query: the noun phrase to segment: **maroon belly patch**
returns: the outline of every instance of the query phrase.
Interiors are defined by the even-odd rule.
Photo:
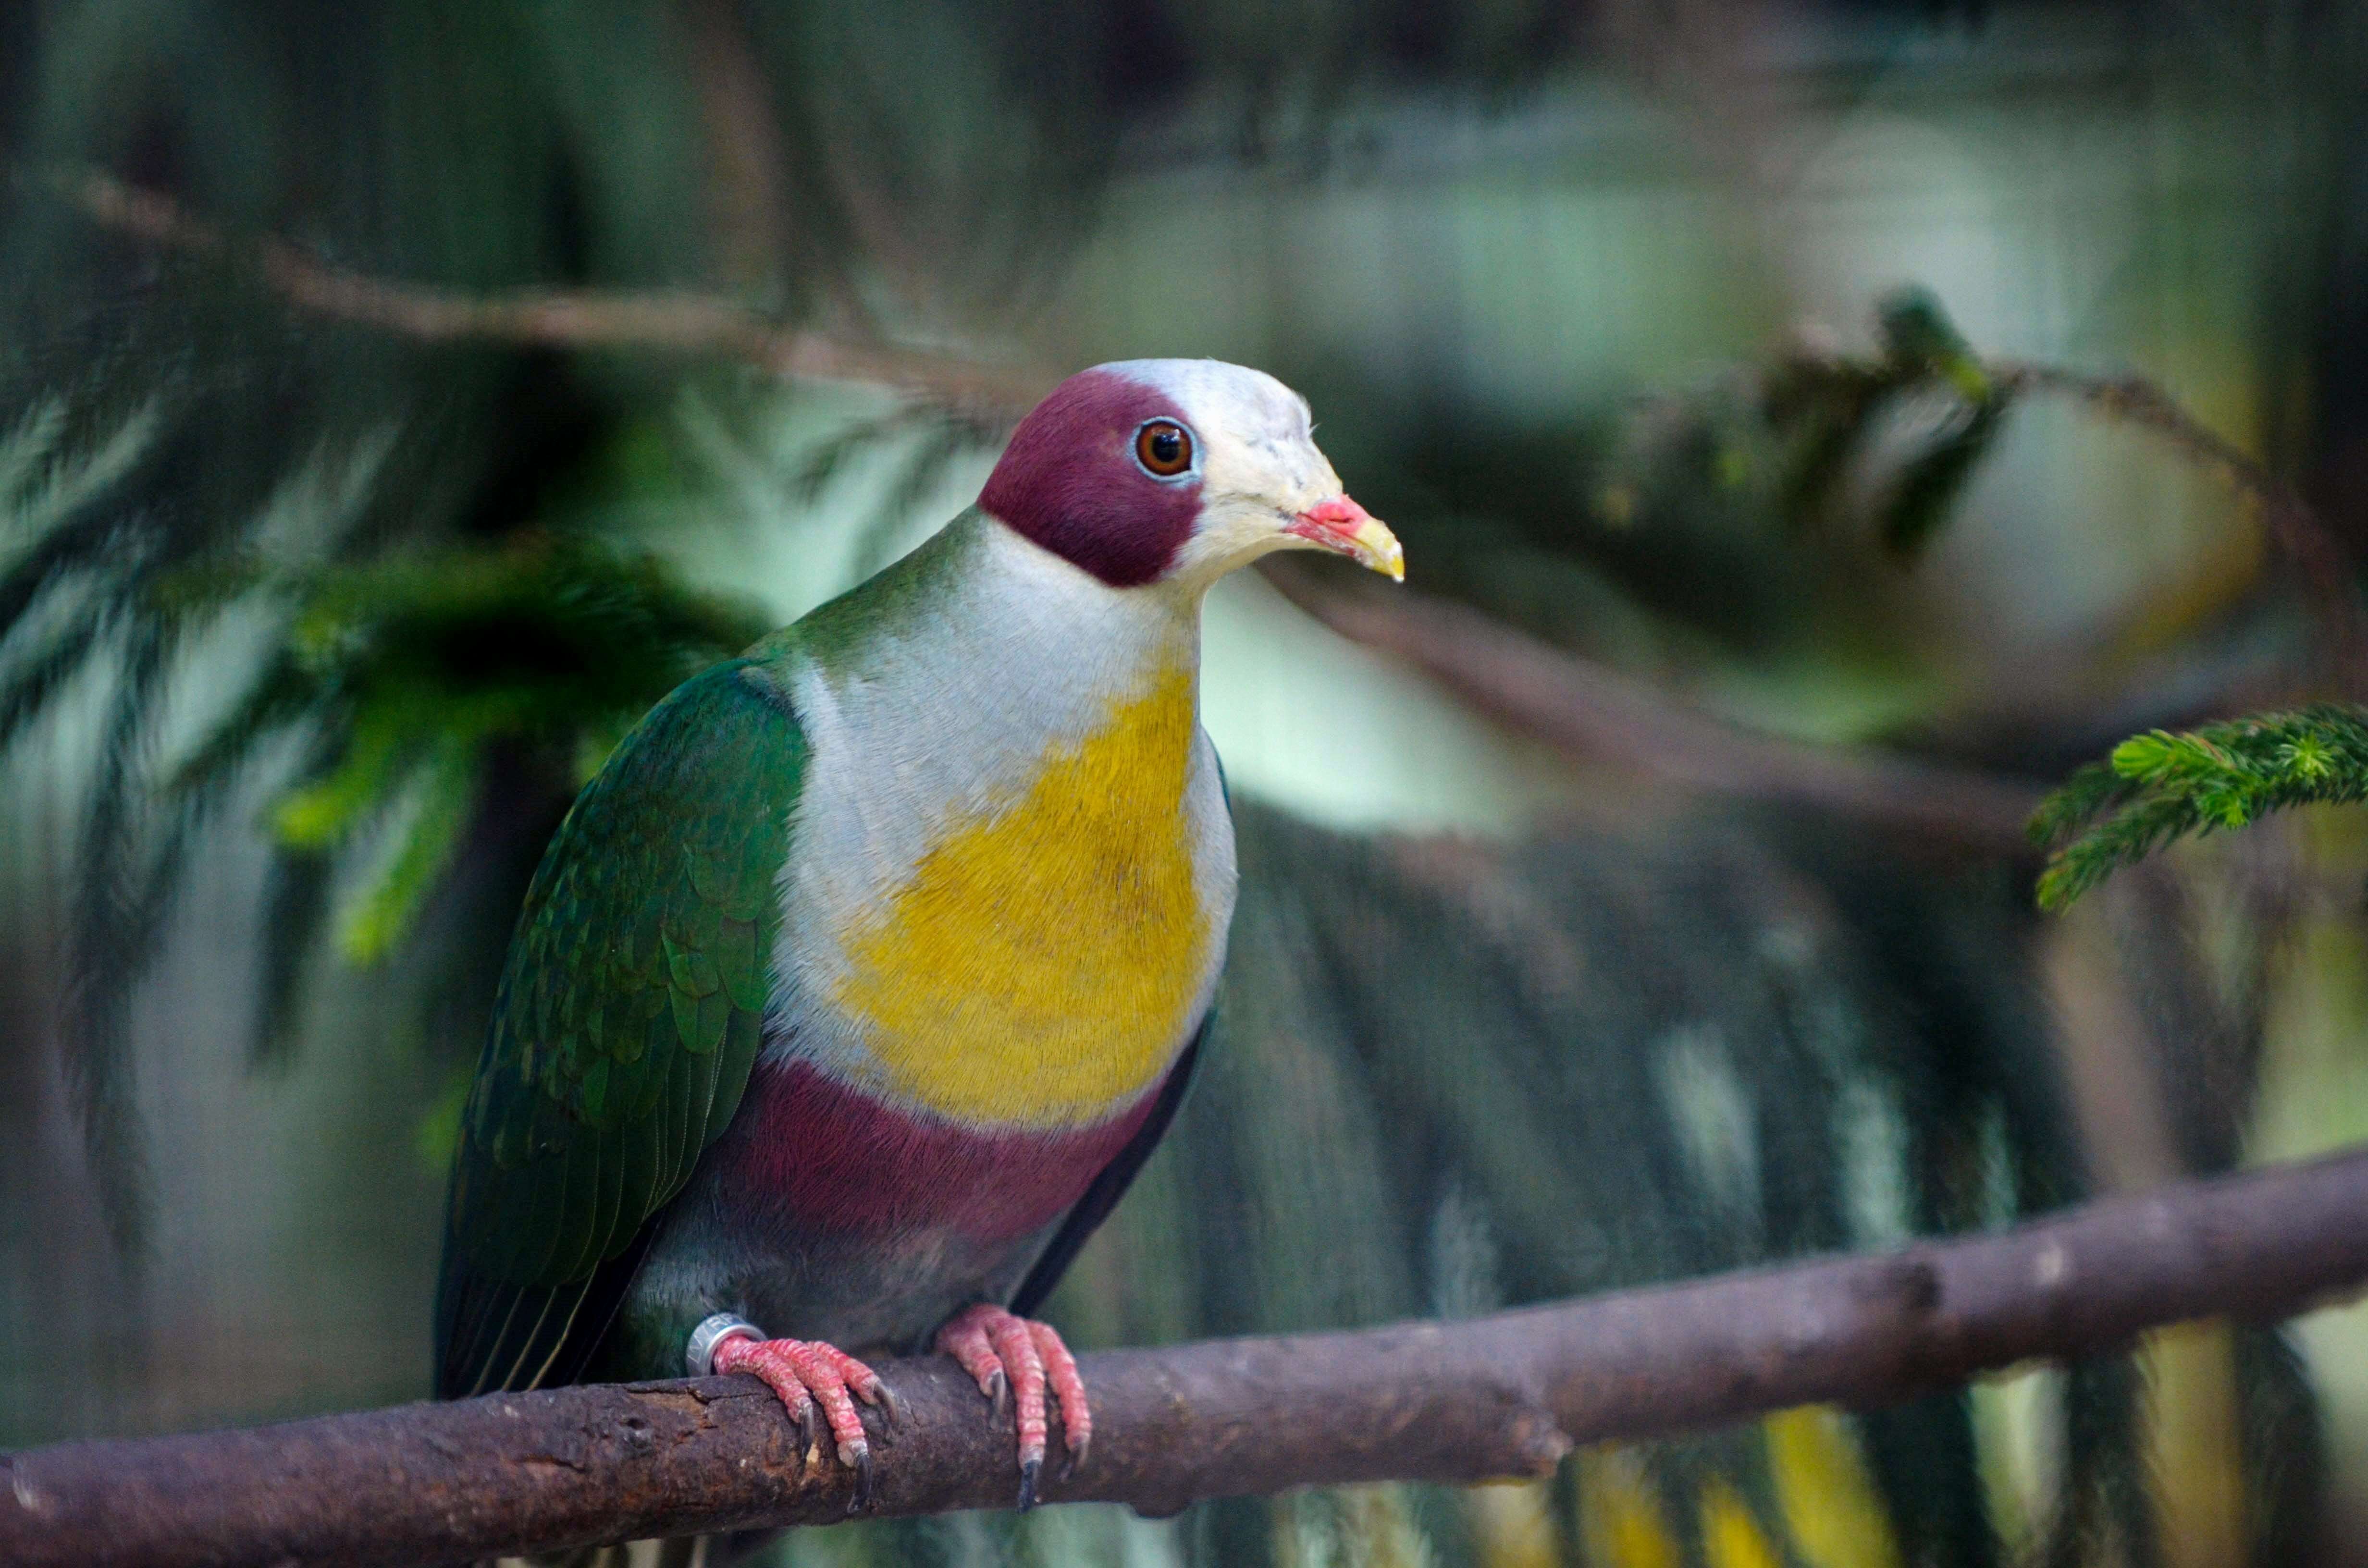
[[[736,1151],[734,1186],[749,1200],[779,1207],[800,1223],[837,1232],[887,1232],[943,1226],[990,1243],[1037,1231],[1070,1207],[1133,1136],[1157,1098],[1156,1086],[1114,1119],[1085,1129],[1046,1132],[984,1132],[894,1108],[801,1062],[757,1066],[736,1120],[746,1122],[749,1138]]]

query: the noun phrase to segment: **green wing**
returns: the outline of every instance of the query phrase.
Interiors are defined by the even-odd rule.
[[[638,1261],[646,1221],[675,1195],[734,1112],[759,1048],[789,820],[803,774],[806,747],[783,694],[761,666],[742,659],[712,668],[672,692],[627,737],[568,812],[531,884],[500,985],[491,1032],[464,1113],[450,1200],[438,1313],[438,1393],[448,1398],[571,1381],[597,1345]]]

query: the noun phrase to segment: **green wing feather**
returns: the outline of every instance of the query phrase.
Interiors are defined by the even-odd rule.
[[[447,1398],[566,1381],[580,1370],[631,1279],[648,1220],[673,1197],[734,1113],[759,1048],[789,824],[803,770],[805,744],[783,694],[761,665],[736,659],[685,682],[631,733],[570,810],[532,882],[502,980],[491,1033],[465,1109],[450,1202],[438,1317],[438,1392]]]

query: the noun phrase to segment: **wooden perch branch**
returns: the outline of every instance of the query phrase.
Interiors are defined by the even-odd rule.
[[[1998,777],[1862,748],[1812,744],[1748,732],[1689,706],[1674,695],[1544,642],[1479,611],[1445,599],[1320,577],[1299,562],[1273,558],[1266,574],[1292,601],[1346,638],[1406,659],[1485,712],[1577,758],[1625,764],[1689,789],[1820,806],[1928,839],[1987,852],[2030,853],[2024,826],[2042,798],[2041,791]]]
[[[2066,1358],[2117,1348],[2146,1327],[2211,1314],[2270,1322],[2368,1279],[2368,1151],[2094,1204],[1998,1233],[1736,1274],[1463,1321],[1098,1354],[1083,1358],[1099,1418],[1090,1459],[1049,1498],[1119,1501],[1161,1515],[1198,1499],[1365,1480],[1456,1482],[1546,1472],[1575,1444],[1662,1436],[1816,1401],[1879,1407],[2035,1357]],[[832,1521],[847,1516],[850,1478],[834,1463],[799,1461],[792,1430],[773,1396],[751,1379],[719,1379],[502,1395],[188,1437],[67,1444],[0,1457],[0,1560],[22,1568],[175,1567],[242,1563],[431,1563],[632,1537]],[[879,1511],[894,1516],[1010,1505],[1013,1437],[947,1359],[882,1363],[908,1412],[895,1432],[875,1437]]]

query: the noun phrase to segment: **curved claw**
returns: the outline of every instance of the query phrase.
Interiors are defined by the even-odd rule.
[[[1064,1482],[1073,1479],[1086,1461],[1090,1446],[1090,1434],[1071,1443],[1067,1441],[1064,1426],[1064,1445],[1066,1455],[1064,1464],[1058,1472],[1058,1478]]]
[[[1031,1508],[1037,1500],[1049,1438],[1048,1394],[1058,1406],[1068,1460],[1060,1476],[1072,1475],[1090,1442],[1093,1417],[1074,1357],[1051,1325],[1019,1317],[999,1306],[981,1302],[959,1314],[938,1332],[937,1348],[955,1358],[990,1402],[998,1426],[1009,1410],[1021,1472],[1020,1508]]]
[[[855,1449],[850,1462],[856,1473],[856,1484],[848,1501],[847,1512],[849,1516],[868,1511],[872,1507],[875,1500],[873,1483],[873,1464],[868,1445]]]
[[[854,1392],[869,1399],[883,1392],[877,1377],[862,1361],[824,1342],[786,1339],[755,1340],[734,1337],[715,1349],[712,1365],[718,1373],[747,1372],[771,1386],[797,1430],[802,1468],[810,1453],[818,1452],[823,1430],[828,1430],[839,1462],[859,1471],[858,1499],[869,1500],[869,1441],[854,1403]]]
[[[883,1381],[873,1386],[870,1401],[881,1410],[883,1434],[894,1430],[903,1424],[905,1416],[904,1403]]]

